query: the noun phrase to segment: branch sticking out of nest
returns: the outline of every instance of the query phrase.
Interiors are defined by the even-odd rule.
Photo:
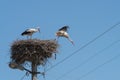
[[[11,57],[12,61],[17,63],[18,64],[24,64],[26,60],[27,61],[34,63],[38,65],[45,64],[48,58],[51,58],[54,53],[57,53],[58,43],[54,40],[45,40],[33,39],[29,39],[27,40],[18,40],[14,41],[11,47]]]

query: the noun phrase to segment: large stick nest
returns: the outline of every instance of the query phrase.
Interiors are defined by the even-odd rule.
[[[12,43],[11,48],[11,57],[12,61],[13,61],[19,64],[24,64],[25,62],[26,61],[33,62],[38,65],[45,64],[48,58],[51,58],[53,54],[57,53],[58,43],[54,40],[45,40],[33,39],[30,39],[26,40],[17,40]]]

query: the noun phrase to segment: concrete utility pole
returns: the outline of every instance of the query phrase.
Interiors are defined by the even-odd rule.
[[[37,80],[37,72],[36,74],[37,70],[37,66],[33,61],[31,65],[32,67],[32,71],[31,76],[32,74],[32,80]]]

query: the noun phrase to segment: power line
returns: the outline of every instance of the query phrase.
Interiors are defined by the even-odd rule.
[[[118,41],[115,41],[103,49],[96,53],[91,56],[80,64],[72,69],[68,71],[56,79],[57,80],[58,80],[66,76],[75,70],[79,68],[90,61],[92,59],[104,51],[108,49],[119,42],[120,42],[120,40],[116,40]]]
[[[51,67],[46,70],[48,71],[52,69],[58,65],[71,57],[77,53],[81,50],[83,49],[98,39],[110,31],[116,27],[118,27],[116,26],[120,24],[120,22],[118,23],[117,23],[109,28],[105,31],[90,41],[86,44],[81,47],[77,50],[69,55],[69,56],[66,57],[62,60],[57,63]]]
[[[92,73],[101,67],[107,64],[120,57],[120,54],[118,54],[118,55],[114,57],[103,63],[98,66],[90,71],[83,75],[79,78],[76,80],[80,80],[85,77]]]
[[[26,78],[26,73],[25,75],[19,80],[24,80],[25,76]]]

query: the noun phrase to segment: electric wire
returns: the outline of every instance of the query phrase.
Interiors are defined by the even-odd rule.
[[[87,59],[80,64],[68,71],[56,79],[54,80],[61,80],[59,79],[63,78],[69,74],[82,66],[87,63],[92,59],[99,55],[100,54],[114,45],[120,42],[120,40],[117,40],[115,41],[106,47],[96,53],[95,53]]]
[[[19,80],[24,80],[24,79],[26,76],[26,74],[24,74],[22,78]]]
[[[52,69],[58,65],[71,57],[76,54],[83,49],[98,39],[110,31],[116,27],[120,24],[120,22],[119,22],[115,24],[109,28],[99,35],[84,45],[77,50],[72,53],[66,57],[65,58],[54,65],[46,70],[47,71],[51,70]]]
[[[117,55],[103,63],[99,65],[95,68],[91,70],[77,79],[75,80],[80,80],[92,73],[94,72],[101,67],[107,64],[120,57],[120,54]]]

